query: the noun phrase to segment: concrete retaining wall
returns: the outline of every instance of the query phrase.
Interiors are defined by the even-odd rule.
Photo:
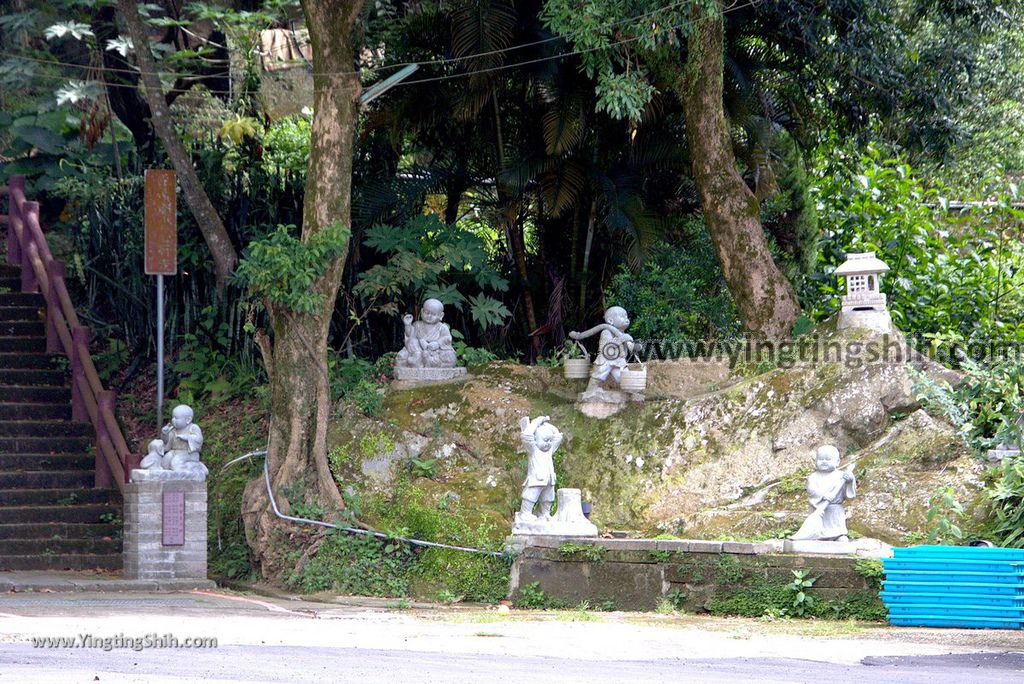
[[[589,540],[547,537],[520,538],[522,551],[514,563],[512,571],[511,596],[517,601],[523,588],[534,584],[550,598],[569,606],[586,601],[594,607],[606,603],[620,610],[653,610],[667,597],[673,596],[681,607],[692,612],[705,612],[712,601],[734,595],[748,586],[782,586],[794,580],[793,570],[805,570],[808,577],[816,578],[811,594],[820,600],[836,601],[877,596],[869,581],[853,568],[857,558],[835,556],[782,554],[769,544],[675,540],[670,541],[601,539]]]

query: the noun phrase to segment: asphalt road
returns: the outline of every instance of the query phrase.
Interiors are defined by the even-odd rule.
[[[875,682],[948,683],[1024,682],[1024,633],[980,630],[919,630],[818,622],[768,623],[752,620],[625,614],[499,612],[480,609],[399,610],[385,601],[350,601],[342,604],[260,598],[227,593],[162,595],[0,594],[0,684],[67,682],[359,682],[414,683],[513,682],[520,684],[563,682],[611,683],[682,682],[808,682],[834,684]],[[216,649],[36,648],[30,642],[41,637],[139,638],[149,634],[217,638]]]
[[[166,650],[147,651],[143,653],[36,649],[24,644],[0,646],[0,681],[23,684],[61,682],[154,682],[175,681],[236,682],[408,682],[456,684],[486,682],[586,682],[591,683],[726,682],[863,684],[869,682],[993,684],[1024,681],[1024,657],[1020,654],[983,654],[882,658],[868,658],[856,665],[840,665],[798,659],[754,658],[619,660],[596,661],[567,658],[514,657],[472,654],[453,654],[352,648],[228,646],[208,651],[183,653]]]

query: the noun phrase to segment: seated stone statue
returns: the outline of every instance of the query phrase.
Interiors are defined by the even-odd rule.
[[[402,318],[405,325],[405,346],[397,355],[396,366],[412,368],[452,368],[456,366],[456,354],[452,345],[452,338],[449,327],[443,323],[444,309],[443,303],[436,299],[429,299],[424,302],[420,314],[420,320],[414,323],[412,315],[407,314]]]
[[[166,468],[173,471],[184,472],[205,478],[208,471],[205,465],[200,462],[200,453],[204,441],[201,429],[193,421],[193,410],[188,405],[179,405],[173,409],[171,422],[162,428],[161,435],[166,448],[163,462]]]
[[[850,468],[839,470],[840,455],[837,447],[826,445],[819,448],[816,453],[816,471],[808,476],[807,487],[811,512],[799,530],[792,536],[792,540],[849,541],[846,519],[846,513],[843,504],[845,499],[854,497],[856,493],[856,480]]]

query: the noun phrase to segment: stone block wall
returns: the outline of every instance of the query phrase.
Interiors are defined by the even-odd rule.
[[[126,485],[124,493],[124,506],[123,575],[128,579],[207,579],[207,489],[205,481],[136,481]],[[163,545],[163,496],[164,492],[184,492],[184,545],[168,546]]]
[[[855,557],[783,554],[769,544],[691,540],[624,540],[606,539],[588,540],[547,537],[532,537],[524,540],[512,570],[511,599],[518,600],[524,587],[533,585],[556,603],[573,606],[585,601],[592,606],[608,605],[620,610],[654,610],[668,597],[676,607],[692,612],[735,612],[743,613],[745,599],[760,600],[774,592],[777,597],[794,578],[793,570],[803,571],[816,581],[809,593],[818,601],[842,605],[856,601],[857,616],[885,614],[871,581],[855,570]]]

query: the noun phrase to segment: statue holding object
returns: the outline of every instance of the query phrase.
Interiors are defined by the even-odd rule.
[[[580,396],[581,401],[602,401],[621,403],[626,399],[621,393],[614,393],[606,390],[604,386],[609,377],[621,386],[623,372],[628,366],[627,360],[634,348],[634,338],[625,331],[631,322],[626,311],[623,307],[613,306],[606,310],[603,323],[583,332],[570,332],[569,337],[574,340],[586,339],[600,332],[598,353],[593,363],[587,388]],[[634,398],[641,398],[631,392]]]
[[[853,498],[856,494],[856,481],[852,471],[852,464],[845,469],[839,469],[840,454],[836,446],[826,445],[819,448],[816,453],[816,471],[808,476],[807,487],[811,511],[799,530],[792,536],[793,540],[837,541],[845,542],[849,541],[845,509],[842,503],[848,498]]]

